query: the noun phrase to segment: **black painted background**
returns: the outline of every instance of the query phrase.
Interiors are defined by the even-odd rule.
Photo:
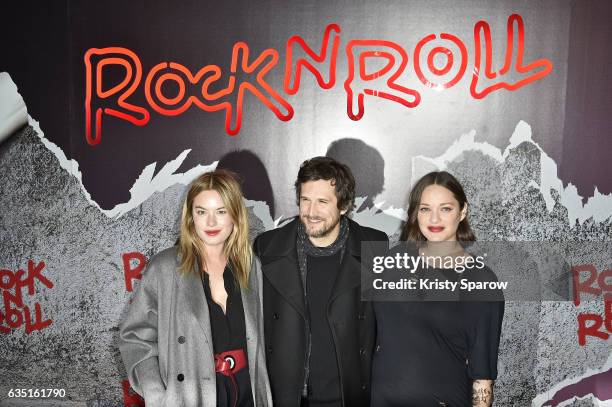
[[[253,166],[261,160],[271,179],[271,190],[280,206],[286,208],[290,199],[291,176],[283,176],[282,172],[293,174],[303,157],[292,148],[290,137],[300,137],[305,145],[318,142],[318,136],[310,140],[292,133],[291,126],[278,120],[253,97],[247,98],[242,132],[234,138],[224,134],[224,113],[205,113],[193,107],[180,117],[163,117],[152,111],[150,124],[141,128],[106,116],[102,143],[95,148],[86,144],[84,133],[84,52],[91,47],[122,46],[132,49],[140,56],[145,72],[157,62],[176,60],[195,71],[208,63],[228,68],[233,43],[246,40],[254,53],[269,47],[279,49],[282,67],[286,40],[290,35],[299,34],[318,45],[326,23],[338,22],[343,29],[339,58],[343,58],[347,38],[377,38],[393,40],[407,46],[410,53],[417,39],[431,32],[460,32],[464,41],[478,19],[487,19],[495,29],[505,30],[505,21],[511,10],[525,16],[531,59],[546,57],[551,47],[560,47],[568,61],[555,61],[555,73],[566,72],[567,78],[549,77],[520,91],[496,96],[506,103],[515,103],[517,109],[502,113],[492,97],[481,121],[472,123],[486,141],[488,129],[508,133],[490,141],[502,148],[518,119],[528,121],[534,129],[534,138],[559,163],[559,174],[565,183],[573,182],[583,196],[591,196],[595,185],[602,194],[612,192],[612,160],[607,159],[612,148],[610,118],[612,111],[612,81],[607,66],[612,60],[610,41],[612,37],[612,3],[608,1],[547,2],[529,6],[524,2],[446,2],[302,2],[298,3],[242,1],[205,2],[197,1],[58,1],[50,2],[22,2],[5,6],[1,15],[2,26],[0,70],[9,72],[25,100],[30,115],[39,121],[46,136],[79,162],[86,188],[104,209],[129,200],[129,189],[145,166],[157,160],[159,168],[187,148],[194,149],[180,169],[187,169],[198,163],[210,163],[235,150],[244,149],[253,151]],[[296,107],[295,128],[305,119],[314,135],[318,130],[313,118],[299,110],[330,96],[308,80],[303,80],[301,93],[287,99]],[[551,29],[569,33],[568,38],[534,39],[534,24],[546,20],[547,9],[570,19],[551,23]],[[447,133],[433,135],[427,140],[435,146],[424,151],[444,151],[434,145],[446,145],[464,131],[464,127],[454,128],[456,117],[441,117],[449,123]],[[520,107],[522,99],[513,98],[539,98],[542,105],[559,104],[558,108],[542,111]],[[389,27],[385,22],[403,13],[412,25]],[[389,109],[390,115],[397,109],[388,102],[380,102],[365,109]],[[342,96],[342,70],[339,66],[338,82],[332,92]],[[383,132],[380,136],[381,143],[403,143]],[[281,73],[267,76],[280,91]],[[450,90],[456,92],[459,105],[466,100],[462,90]],[[558,100],[559,86],[566,86],[565,99]],[[424,120],[416,109],[411,115],[411,121]],[[562,130],[562,134],[547,134],[549,127]],[[318,147],[323,154],[330,145],[326,142]],[[347,107],[340,102],[337,109],[343,113]],[[507,122],[494,127],[501,119],[501,112]],[[347,129],[355,124],[345,117]],[[394,204],[401,205],[402,196],[397,196]]]

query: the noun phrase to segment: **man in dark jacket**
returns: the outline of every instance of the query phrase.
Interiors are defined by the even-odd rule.
[[[369,405],[371,361],[375,339],[375,321],[371,304],[361,301],[360,270],[362,242],[387,241],[386,233],[361,226],[347,217],[354,205],[355,181],[348,167],[330,158],[318,157],[306,161],[301,165],[295,185],[300,215],[281,228],[263,233],[255,241],[255,250],[262,263],[264,319],[267,364],[275,407],[356,407]]]

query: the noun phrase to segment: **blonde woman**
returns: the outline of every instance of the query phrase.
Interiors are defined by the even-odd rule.
[[[264,355],[260,263],[253,253],[248,238],[249,227],[247,214],[239,185],[231,173],[221,170],[202,174],[192,182],[183,205],[178,245],[160,252],[150,260],[120,329],[120,349],[132,388],[144,397],[147,407],[166,406],[226,406],[230,407],[271,406],[271,396]]]

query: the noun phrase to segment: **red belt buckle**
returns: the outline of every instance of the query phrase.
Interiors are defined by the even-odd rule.
[[[237,349],[213,355],[214,356],[215,362],[215,372],[219,373],[230,378],[231,380],[234,392],[234,401],[233,406],[236,407],[238,400],[238,385],[235,378],[235,374],[247,366],[247,358],[243,349]]]
[[[227,376],[233,375],[247,366],[247,360],[246,355],[243,349],[235,349],[237,350],[226,351],[228,352],[219,353],[214,356],[215,360],[215,371],[224,375]]]

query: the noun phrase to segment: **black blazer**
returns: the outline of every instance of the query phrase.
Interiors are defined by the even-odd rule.
[[[305,333],[306,313],[298,265],[296,245],[297,227],[300,219],[296,218],[283,227],[263,233],[255,240],[254,248],[262,263],[264,323],[267,365],[274,405],[280,407],[299,407],[303,382],[306,347]],[[387,235],[383,232],[360,225],[349,219],[349,235],[341,267],[328,304],[327,321],[331,329],[338,361],[343,402],[343,406],[352,407],[368,406],[370,399],[370,382],[372,355],[375,342],[376,324],[371,303],[360,301],[361,293],[360,263],[362,241],[388,241]]]

